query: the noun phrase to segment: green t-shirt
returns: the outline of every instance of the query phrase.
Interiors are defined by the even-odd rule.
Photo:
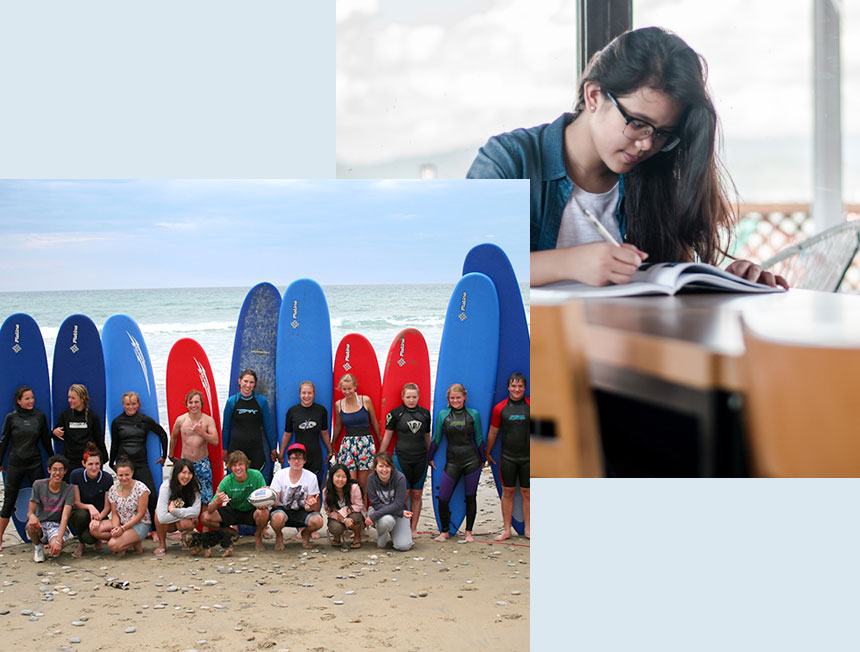
[[[267,485],[261,472],[255,469],[248,469],[246,481],[240,484],[232,473],[225,476],[218,486],[218,491],[226,493],[230,499],[229,506],[238,511],[250,511],[255,508],[248,502],[248,498],[253,491]]]

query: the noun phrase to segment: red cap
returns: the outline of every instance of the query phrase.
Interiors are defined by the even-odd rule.
[[[287,453],[288,457],[292,452],[296,451],[300,451],[306,456],[307,453],[306,448],[303,444],[296,442],[287,447]]]

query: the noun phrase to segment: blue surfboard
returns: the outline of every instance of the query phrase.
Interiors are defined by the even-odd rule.
[[[454,383],[462,383],[467,391],[466,406],[477,410],[481,416],[482,437],[486,440],[494,393],[498,352],[499,322],[499,303],[496,289],[489,277],[480,273],[469,273],[462,277],[455,287],[447,307],[439,353],[434,392],[433,416],[436,420],[440,411],[447,407],[447,388]],[[465,519],[465,502],[464,483],[462,477],[457,483],[450,502],[451,519],[449,531],[454,536]],[[441,527],[438,508],[438,494],[446,458],[447,442],[444,436],[434,456],[435,468],[432,472],[433,505],[436,515],[437,527]]]
[[[104,355],[98,329],[91,319],[85,315],[75,314],[66,318],[60,326],[55,344],[51,379],[52,385],[53,424],[57,423],[62,412],[68,408],[67,398],[70,385],[77,383],[83,384],[87,389],[89,396],[89,410],[96,415],[103,428],[105,427],[106,396]],[[59,454],[64,452],[64,442],[54,437],[53,442],[55,452]]]
[[[116,417],[123,413],[122,396],[125,392],[134,391],[140,395],[140,412],[158,421],[159,417],[158,401],[151,361],[143,336],[137,324],[131,317],[121,314],[115,314],[108,318],[103,327],[102,336],[106,377],[107,423],[111,424]],[[156,462],[162,457],[161,441],[157,434],[149,432],[146,443],[148,464],[157,493],[162,481],[162,465]]]
[[[278,320],[281,303],[281,295],[275,286],[270,283],[261,283],[254,286],[247,294],[240,311],[235,335],[230,377],[229,396],[239,392],[238,377],[243,369],[253,369],[257,375],[256,393],[264,395],[269,404],[272,424],[276,424],[276,353]],[[273,469],[268,443],[264,441],[264,451],[266,458],[263,474],[267,482],[271,482]],[[280,433],[276,433],[276,438],[280,437]]]
[[[499,298],[500,321],[498,366],[493,401],[493,406],[508,397],[507,384],[510,374],[516,371],[523,374],[529,380],[530,338],[521,292],[512,266],[505,252],[495,244],[485,243],[474,247],[468,253],[464,262],[463,273],[478,272],[485,274],[494,282]],[[518,490],[514,498],[512,526],[520,535],[524,534],[522,495]],[[497,438],[491,454],[497,463],[491,466],[495,482],[500,496],[502,491],[501,474],[498,465],[501,455],[502,438]],[[530,394],[526,386],[526,397]]]
[[[290,284],[286,290],[281,305],[278,327],[276,364],[277,408],[277,429],[279,440],[284,431],[287,410],[299,402],[299,384],[307,379],[315,385],[315,402],[326,408],[330,419],[332,411],[333,378],[332,371],[332,345],[329,310],[323,289],[312,279],[300,279]],[[327,466],[325,446],[320,436],[320,444],[324,460],[318,480],[322,489],[325,481]],[[329,425],[325,424],[323,429],[328,431]]]
[[[16,389],[22,385],[26,385],[32,388],[36,400],[35,408],[44,413],[47,421],[52,413],[47,358],[43,339],[39,327],[33,318],[23,313],[17,313],[8,317],[0,328],[0,412],[4,416],[14,410],[16,406],[14,395]],[[25,529],[31,493],[31,485],[28,478],[22,485],[12,517],[13,522],[23,541],[29,541]],[[38,446],[45,466],[49,452]],[[4,469],[8,460],[8,447],[3,460]]]

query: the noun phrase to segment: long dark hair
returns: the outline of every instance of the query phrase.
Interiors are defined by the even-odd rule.
[[[346,474],[347,481],[343,489],[343,494],[348,506],[352,504],[350,498],[353,485],[359,485],[357,481],[351,478],[348,467],[341,463],[337,463],[330,468],[326,479],[325,496],[325,506],[328,512],[338,510],[338,494],[333,482],[333,478],[336,471],[341,470]]]
[[[648,27],[623,33],[593,56],[581,78],[575,111],[578,115],[584,108],[584,83],[590,81],[598,84],[604,94],[608,91],[617,97],[628,95],[643,87],[648,87],[665,93],[683,107],[682,119],[674,131],[681,137],[680,143],[670,151],[657,153],[625,175],[624,204],[629,241],[649,254],[648,262],[683,261],[698,257],[701,261],[715,264],[725,255],[734,221],[734,214],[724,186],[725,182],[735,187],[718,159],[716,143],[719,120],[706,87],[707,63],[677,35],[659,27]]]
[[[169,498],[171,501],[181,497],[185,507],[189,507],[195,502],[196,496],[200,491],[200,485],[191,462],[184,458],[175,461],[169,484]],[[192,474],[192,478],[188,484],[183,486],[178,479],[178,475],[184,468],[188,468]]]

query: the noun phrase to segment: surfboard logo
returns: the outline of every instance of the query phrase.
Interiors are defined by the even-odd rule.
[[[206,394],[207,402],[211,410],[213,405],[211,397],[211,391],[208,376],[204,367],[195,357],[192,357],[197,368],[199,378]]]
[[[405,338],[401,338],[400,343],[399,358],[397,362],[398,366],[403,367],[406,363],[404,358],[405,350]]]
[[[129,337],[133,351],[143,373],[147,389],[147,394],[151,396],[150,385],[145,359],[141,346],[137,340],[127,330],[126,332],[128,337]]]
[[[417,434],[422,426],[422,422],[417,420],[411,420],[407,421],[407,425],[413,434]]]
[[[342,367],[344,370],[348,371],[352,368],[349,362],[350,356],[350,346],[348,343],[345,347],[345,361]]]
[[[298,328],[299,324],[297,319],[298,307],[298,301],[294,299],[293,305],[292,320],[290,324],[293,329]]]
[[[17,354],[23,349],[20,345],[20,325],[16,323],[15,328],[14,342],[12,348],[12,349],[15,354]]]
[[[76,353],[80,350],[77,345],[78,333],[78,327],[76,324],[73,328],[72,337],[72,343],[69,348],[72,353]]]
[[[460,313],[458,317],[460,321],[465,321],[467,318],[466,310],[467,306],[467,293],[465,290],[462,294],[461,300]]]

